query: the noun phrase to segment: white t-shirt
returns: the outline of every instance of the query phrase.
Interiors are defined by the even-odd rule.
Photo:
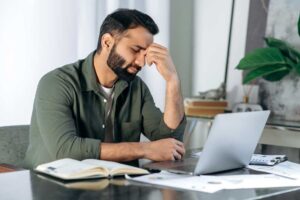
[[[110,96],[113,90],[113,86],[112,88],[108,88],[101,85],[101,86],[103,90],[106,94],[108,96]]]

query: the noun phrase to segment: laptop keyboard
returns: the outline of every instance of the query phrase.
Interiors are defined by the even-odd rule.
[[[182,171],[188,171],[193,172],[195,168],[195,165],[182,165],[180,166],[176,166],[169,168],[172,169]]]
[[[191,172],[193,173],[198,160],[198,158],[189,157],[185,157],[183,160],[167,161],[151,163],[147,164],[146,168],[150,169],[154,169],[167,170],[177,172],[181,171],[184,172]]]

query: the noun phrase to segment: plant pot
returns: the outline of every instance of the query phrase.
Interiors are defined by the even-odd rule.
[[[274,82],[269,82],[263,79],[259,79],[260,91],[259,89],[260,102],[264,109],[272,110],[272,115],[280,118],[284,120],[293,121],[300,121],[300,76],[295,73],[291,73],[280,81]]]

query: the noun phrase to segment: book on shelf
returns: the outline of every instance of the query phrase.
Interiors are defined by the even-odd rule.
[[[218,114],[223,113],[224,113],[228,105],[228,102],[225,100],[211,100],[195,98],[186,98],[184,102],[185,112],[185,114],[188,116],[203,117],[209,117],[209,118],[213,117]]]
[[[225,100],[211,100],[195,98],[186,98],[184,102],[185,102],[185,105],[192,106],[210,107],[221,107],[226,108],[228,106],[228,102]]]
[[[73,159],[69,158],[66,158],[39,165],[35,169],[35,171],[49,175],[58,178],[65,180],[93,179],[98,178],[103,178],[107,177],[110,178],[116,176],[121,176],[126,174],[131,175],[135,175],[150,174],[147,170],[140,168],[115,162],[93,159],[88,159],[80,161]]]
[[[188,116],[205,117],[213,117],[218,114],[223,113],[225,112],[225,108],[221,107],[217,107],[213,108],[205,107],[187,106],[185,106],[185,114]]]
[[[9,172],[24,170],[25,170],[25,169],[12,165],[4,163],[0,163],[0,173]]]

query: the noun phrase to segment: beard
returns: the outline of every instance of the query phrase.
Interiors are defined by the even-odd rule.
[[[124,58],[116,52],[116,46],[114,45],[110,53],[107,61],[107,65],[110,67],[120,80],[123,80],[129,83],[130,82],[135,78],[137,73],[135,73],[133,74],[128,72],[127,69],[130,67],[135,67],[139,72],[141,69],[141,67],[137,65],[134,65],[130,64],[126,66],[123,69],[122,67],[126,62]]]

